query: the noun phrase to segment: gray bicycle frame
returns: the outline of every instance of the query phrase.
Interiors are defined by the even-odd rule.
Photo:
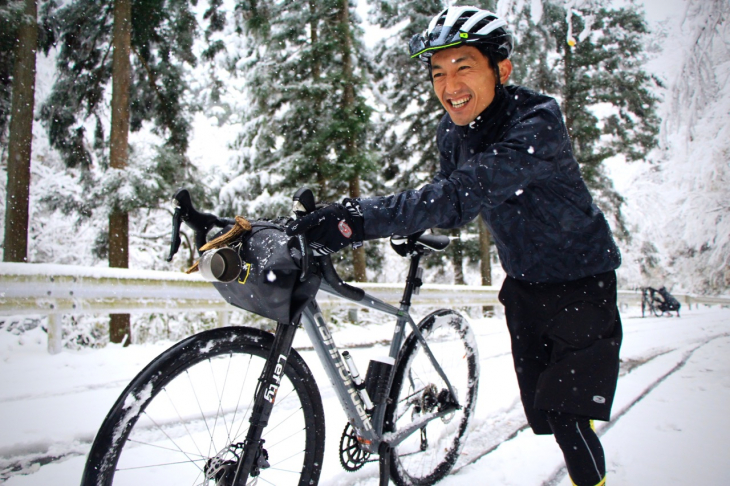
[[[364,449],[371,453],[377,453],[383,438],[383,425],[385,417],[386,404],[376,405],[372,418],[368,416],[357,389],[350,376],[349,369],[336,346],[316,300],[313,300],[304,310],[302,316],[303,326],[332,384],[349,421],[354,427],[362,442]],[[398,355],[405,339],[405,329],[407,322],[411,327],[413,333],[420,342],[438,374],[445,382],[452,397],[457,397],[455,390],[432,353],[420,330],[409,314],[409,305],[403,304],[398,308],[366,293],[361,301],[351,301],[359,305],[397,317],[389,354],[396,364],[392,369],[388,387],[390,389],[397,364]],[[410,435],[424,426],[430,421],[453,412],[452,408],[420,418],[403,429],[388,435],[387,442],[392,447],[396,446]],[[321,290],[349,301],[325,282],[322,281]]]

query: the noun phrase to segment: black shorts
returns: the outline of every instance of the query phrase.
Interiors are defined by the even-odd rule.
[[[536,434],[552,434],[544,411],[559,411],[601,420],[609,420],[619,372],[619,353],[622,337],[622,328],[616,301],[616,277],[614,271],[569,282],[552,284],[526,282],[507,277],[498,297],[504,306],[512,344],[512,352],[523,404],[529,423]]]

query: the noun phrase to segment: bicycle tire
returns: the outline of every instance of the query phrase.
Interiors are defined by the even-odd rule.
[[[451,470],[459,457],[476,403],[478,389],[479,367],[478,352],[473,334],[466,320],[456,311],[442,309],[432,313],[419,322],[419,327],[436,359],[455,388],[462,407],[449,418],[431,420],[425,428],[426,447],[423,451],[424,442],[422,433],[416,432],[391,450],[391,479],[399,486],[412,486],[431,485],[445,477]],[[432,399],[447,388],[430,361],[415,335],[411,333],[405,341],[399,357],[390,394],[390,403],[386,413],[384,428],[385,432],[394,432],[421,416],[436,409]]]
[[[262,369],[270,353],[274,339],[271,333],[244,327],[226,327],[199,333],[176,344],[156,358],[136,376],[120,396],[102,424],[90,451],[82,479],[82,486],[112,486],[153,484],[161,486],[166,484],[225,485],[230,478],[222,479],[224,467],[232,468],[236,455],[240,455],[256,387]],[[299,354],[292,349],[286,365],[270,420],[263,437],[270,467],[261,469],[260,477],[250,477],[248,485],[260,478],[274,484],[297,484],[294,477],[299,476],[299,486],[316,484],[319,478],[324,450],[324,415],[320,393],[311,372]]]

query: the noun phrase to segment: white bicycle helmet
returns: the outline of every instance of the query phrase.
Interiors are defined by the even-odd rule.
[[[492,12],[474,7],[463,7],[453,6],[446,9],[434,17],[424,33],[414,35],[409,44],[411,58],[417,58],[425,62],[429,62],[433,52],[438,50],[461,45],[472,45],[494,58],[497,62],[509,58],[513,49],[513,38],[506,21],[500,18]]]

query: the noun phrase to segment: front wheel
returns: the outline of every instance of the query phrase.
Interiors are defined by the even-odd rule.
[[[101,426],[88,457],[81,486],[162,485],[230,486],[237,459],[241,457],[259,378],[271,350],[274,336],[262,331],[241,327],[229,327],[203,332],[178,343],[155,359],[132,381],[119,398]],[[257,469],[246,484],[290,484],[308,485],[318,483],[324,448],[324,414],[320,395],[310,370],[297,352],[292,350],[283,374],[275,405],[263,435],[264,443]]]
[[[419,327],[434,357],[455,389],[460,408],[443,417],[432,420],[392,449],[391,464],[391,477],[398,486],[431,485],[440,480],[449,473],[459,456],[476,402],[479,373],[479,360],[475,338],[467,322],[459,313],[449,310],[439,310],[429,315],[419,323]],[[418,339],[413,333],[406,339],[399,358],[390,395],[391,403],[386,411],[385,432],[395,432],[428,415],[437,412],[452,401],[447,387]]]

